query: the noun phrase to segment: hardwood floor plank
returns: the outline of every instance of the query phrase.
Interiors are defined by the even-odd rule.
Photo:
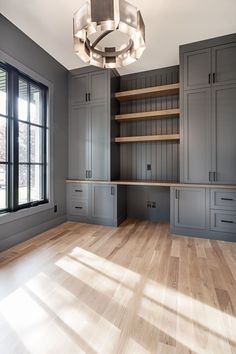
[[[0,354],[72,354],[77,353],[104,354],[236,354],[236,244],[185,237],[172,237],[169,233],[169,225],[146,221],[128,219],[118,228],[67,222],[0,254]]]

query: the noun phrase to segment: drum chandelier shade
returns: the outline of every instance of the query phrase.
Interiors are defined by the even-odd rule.
[[[73,22],[74,48],[76,53],[85,63],[104,68],[115,68],[125,66],[134,62],[140,58],[145,48],[145,26],[140,11],[134,6],[123,0],[90,0],[83,5],[74,15]]]

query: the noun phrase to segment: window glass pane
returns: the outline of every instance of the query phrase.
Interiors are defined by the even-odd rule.
[[[29,166],[25,165],[19,165],[19,190],[18,192],[19,204],[23,204],[29,202],[28,197],[28,185],[29,187],[28,178],[28,170]]]
[[[42,118],[43,114],[42,113],[42,91],[38,88],[32,85],[30,87],[30,121],[33,123],[40,125],[42,125]]]
[[[0,117],[0,161],[6,161],[7,155],[7,122],[6,118]]]
[[[18,117],[20,120],[24,120],[27,121],[28,119],[28,86],[26,82],[21,79],[19,79],[19,84],[18,103]]]
[[[43,171],[42,166],[38,165],[31,165],[31,176],[30,174],[31,179],[30,183],[31,187],[31,201],[38,201],[43,199],[43,192],[42,187],[43,185],[42,180],[43,182],[42,173]]]
[[[7,115],[7,72],[0,68],[0,114]]]
[[[35,126],[31,126],[30,129],[30,140],[31,158],[31,162],[37,163],[41,163],[43,160],[43,152],[42,148],[43,134],[43,129]]]
[[[19,146],[19,162],[28,162],[28,124],[19,122],[19,140],[18,138]]]
[[[5,165],[0,164],[0,210],[2,209],[6,209],[7,207],[7,182],[6,184],[7,178],[7,166]]]

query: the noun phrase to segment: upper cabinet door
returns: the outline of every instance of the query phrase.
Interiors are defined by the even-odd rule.
[[[71,104],[74,105],[85,103],[88,101],[87,97],[89,90],[89,78],[88,74],[84,74],[84,75],[73,76],[71,79],[70,90],[71,100]]]
[[[89,94],[90,92],[89,100],[92,102],[108,100],[108,81],[107,77],[108,73],[105,69],[104,71],[100,71],[96,72],[90,74],[90,87]]]
[[[236,84],[232,85],[223,85],[214,87],[212,93],[212,129],[213,135],[212,158],[212,170],[215,174],[214,179],[215,183],[230,184],[236,184]]]
[[[211,85],[211,49],[205,49],[201,50],[190,52],[184,54],[184,90],[191,89],[195,89],[199,88],[208,87]]]
[[[89,130],[91,135],[90,136],[90,160],[91,164],[90,169],[92,174],[91,178],[94,180],[109,180],[109,157],[110,152],[109,139],[109,128],[108,119],[107,106],[103,102],[95,104],[91,104],[90,112],[91,116],[90,123],[91,125]]]
[[[79,105],[81,106],[72,107],[71,112],[69,126],[69,178],[74,179],[79,179],[83,180],[86,179],[86,170],[88,170],[89,136],[89,109],[88,105]]]
[[[184,92],[183,98],[184,100],[183,134],[184,168],[183,174],[184,182],[189,183],[204,183],[209,182],[209,173],[211,170],[211,88],[204,88]]]
[[[212,65],[213,63],[212,69],[214,77],[214,82],[212,83],[219,84],[229,84],[236,83],[236,43],[230,43],[232,44],[228,44],[214,47],[212,50]]]

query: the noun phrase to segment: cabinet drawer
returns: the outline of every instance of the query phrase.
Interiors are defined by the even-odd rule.
[[[69,198],[71,201],[71,199],[75,200],[86,199],[88,198],[88,185],[86,184],[80,183],[82,184],[70,184],[68,188],[69,188]]]
[[[211,229],[212,231],[216,231],[227,232],[236,234],[236,213],[229,212],[225,211],[211,211]]]
[[[214,209],[218,209],[235,210],[236,212],[236,190],[220,190],[214,189],[212,190],[211,191],[211,208]]]
[[[79,216],[88,216],[88,205],[87,201],[71,201],[69,205],[69,213],[70,215]]]

